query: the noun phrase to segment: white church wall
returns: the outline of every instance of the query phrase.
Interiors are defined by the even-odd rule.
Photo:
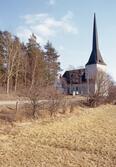
[[[88,93],[91,93],[92,94],[97,91],[97,87],[96,83],[90,83],[90,80],[95,78],[97,74],[98,71],[105,72],[107,72],[106,67],[106,65],[97,64],[93,64],[91,65],[87,65],[86,68],[86,72],[87,84],[88,86],[87,87]]]
[[[100,71],[107,72],[107,68],[106,65],[97,64],[97,70]]]
[[[87,65],[85,69],[86,69],[86,78],[93,78],[93,75],[94,77],[97,71],[97,67],[96,64],[91,64],[93,65]]]
[[[101,71],[106,72],[106,65],[97,64],[93,64],[91,65],[87,65],[86,68],[86,78],[89,78],[90,79],[95,77],[97,72],[97,71]]]

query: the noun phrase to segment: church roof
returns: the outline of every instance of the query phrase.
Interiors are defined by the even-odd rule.
[[[94,17],[93,32],[93,42],[92,51],[89,59],[86,65],[97,64],[99,64],[106,65],[102,57],[99,49],[98,38],[97,28],[96,21],[96,17],[94,13]]]
[[[67,71],[63,74],[62,78],[63,77],[68,84],[79,84],[85,82],[86,82],[85,71],[85,69],[76,69],[74,70]]]

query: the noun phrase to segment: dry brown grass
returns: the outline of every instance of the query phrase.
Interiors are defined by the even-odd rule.
[[[85,109],[79,108],[77,112],[71,114],[61,118],[55,119],[51,119],[41,120],[30,122],[20,123],[16,123],[15,127],[9,129],[7,133],[4,133],[4,129],[1,124],[0,137],[0,167],[115,167],[116,165],[116,106],[107,105],[93,109]]]

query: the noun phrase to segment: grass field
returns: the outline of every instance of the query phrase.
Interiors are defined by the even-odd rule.
[[[16,123],[14,127],[0,125],[0,167],[115,167],[116,165],[116,106],[108,105],[93,109],[85,108],[79,108],[73,113],[58,117],[59,118],[41,120],[29,122],[20,123]]]

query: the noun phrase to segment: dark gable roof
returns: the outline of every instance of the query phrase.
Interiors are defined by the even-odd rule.
[[[96,21],[96,17],[94,13],[94,18],[93,33],[93,43],[92,50],[89,60],[86,65],[97,64],[99,64],[106,65],[101,55],[99,48],[98,39],[97,28]]]
[[[75,69],[77,70],[73,70],[67,71],[65,72],[62,77],[63,77],[68,84],[79,84],[83,82],[86,82],[85,73],[85,69]]]

